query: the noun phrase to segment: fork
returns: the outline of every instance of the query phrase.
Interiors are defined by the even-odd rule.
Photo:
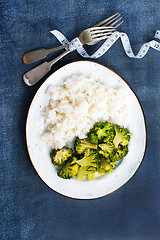
[[[117,13],[113,15],[106,19],[95,25],[93,26],[96,27],[102,27],[110,25],[111,26],[115,28],[116,31],[116,28],[120,26],[123,22],[122,17],[121,18],[119,13]],[[98,42],[93,42],[95,43],[90,43],[87,45],[93,45],[97,43]]]
[[[90,37],[89,40],[86,40],[88,45],[92,45],[100,41],[101,40],[109,37],[109,32],[103,32],[105,31],[104,27],[107,26],[107,29],[109,26],[107,25],[111,23],[111,25],[110,26],[112,30],[114,29],[114,30],[124,21],[119,21],[123,18],[116,19],[121,15],[117,13],[99,23],[91,28],[89,30],[91,29],[97,33],[95,34],[92,33],[92,38],[91,35],[92,30],[90,33]],[[29,86],[33,86],[35,84],[50,71],[53,64],[55,63],[70,52],[70,50],[67,50],[54,59],[48,62],[45,62],[34,68],[29,71],[23,75],[23,79],[25,83]],[[99,26],[102,30],[103,29],[102,35],[101,36],[99,31],[98,33],[97,30]],[[85,30],[81,33],[84,35]],[[110,31],[110,36],[111,34],[113,31]],[[85,36],[85,40],[87,37]],[[95,35],[97,34],[98,36]]]
[[[96,31],[95,27],[106,27],[106,32],[107,33],[108,30],[108,37],[110,36],[110,32],[115,30],[123,21],[119,21],[123,18],[119,16],[121,15],[117,13],[115,14],[101,22],[97,24],[92,28],[84,30],[79,36],[79,40],[84,44],[91,45],[93,45],[97,42],[93,41],[92,40],[92,36],[93,34],[97,34],[99,33],[94,31]],[[49,49],[39,49],[28,52],[23,55],[23,62],[26,64],[30,64],[40,60],[44,58],[49,54],[56,51],[60,50],[64,48],[68,48],[70,44],[66,44],[61,46]],[[99,40],[99,41],[103,39],[106,39],[104,38],[100,39]],[[105,32],[104,30],[104,34],[105,36]],[[106,34],[106,38],[107,38],[107,34]],[[107,25],[111,24],[110,25],[110,26]],[[94,33],[92,31],[93,29]],[[99,31],[98,28],[97,30]]]

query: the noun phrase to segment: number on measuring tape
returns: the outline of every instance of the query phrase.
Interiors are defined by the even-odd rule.
[[[154,48],[159,49],[160,47],[160,45],[157,43],[155,43]]]

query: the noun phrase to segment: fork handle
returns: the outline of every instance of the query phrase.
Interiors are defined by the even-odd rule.
[[[70,52],[70,50],[67,50],[54,59],[48,62],[45,62],[32,69],[23,75],[23,79],[25,83],[29,86],[33,86],[35,84],[50,71],[53,64],[55,63]]]
[[[66,45],[62,45],[51,49],[39,49],[28,52],[23,55],[23,62],[26,64],[30,64],[35,62],[44,58],[50,53],[60,50],[64,48],[66,48],[70,45],[68,44],[64,44]]]

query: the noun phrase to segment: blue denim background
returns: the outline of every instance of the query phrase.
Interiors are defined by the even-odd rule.
[[[140,167],[132,179],[121,188],[112,194],[95,200],[78,200],[65,197],[51,190],[38,176],[31,163],[27,152],[25,138],[25,123],[27,114],[32,98],[43,81],[32,87],[28,87],[22,80],[22,75],[36,64],[31,66],[23,64],[22,55],[27,51],[43,47],[49,48],[58,45],[58,41],[50,34],[50,30],[57,29],[63,32],[70,41],[84,29],[96,23],[117,12],[121,13],[124,19],[124,24],[118,29],[127,33],[136,54],[142,44],[152,39],[156,30],[160,28],[160,1],[156,0],[110,0],[106,1],[102,0],[72,0],[68,1],[40,0],[0,0],[1,53],[0,76],[1,85],[0,92],[1,111],[0,120],[0,142],[1,146],[0,167],[0,239],[17,240],[22,239],[66,240],[74,239],[81,240],[158,240],[160,236],[160,133],[160,110],[159,106],[160,98],[160,52],[150,49],[148,54],[142,60],[130,59],[125,55],[120,40],[101,58],[94,61],[102,64],[114,70],[126,80],[138,97],[143,109],[146,121],[147,131],[147,146],[145,156]],[[62,66],[76,60],[84,60],[74,51],[54,65],[51,72],[53,72]],[[58,53],[54,53],[47,57],[48,61],[58,55],[63,50]],[[96,46],[87,49],[94,51]]]

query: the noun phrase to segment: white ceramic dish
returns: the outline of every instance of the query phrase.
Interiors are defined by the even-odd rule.
[[[99,64],[88,61],[77,61],[69,64],[61,68],[51,75],[42,85],[37,92],[31,104],[28,114],[26,125],[26,138],[28,151],[32,164],[40,177],[50,188],[59,193],[68,197],[79,199],[92,199],[104,196],[116,190],[126,183],[134,174],[140,165],[144,155],[146,142],[146,136],[145,121],[141,107],[137,98],[126,82],[121,77],[111,70]],[[63,83],[66,78],[73,74],[81,74],[92,77],[113,88],[123,88],[126,90],[129,97],[130,108],[128,129],[133,133],[133,135],[129,144],[129,152],[114,171],[108,174],[97,178],[91,181],[86,181],[82,182],[74,179],[65,180],[57,176],[56,167],[51,162],[49,154],[49,150],[40,137],[43,129],[43,119],[41,115],[41,111],[47,104],[49,100],[45,93],[46,89],[50,84],[54,84],[58,85]]]

